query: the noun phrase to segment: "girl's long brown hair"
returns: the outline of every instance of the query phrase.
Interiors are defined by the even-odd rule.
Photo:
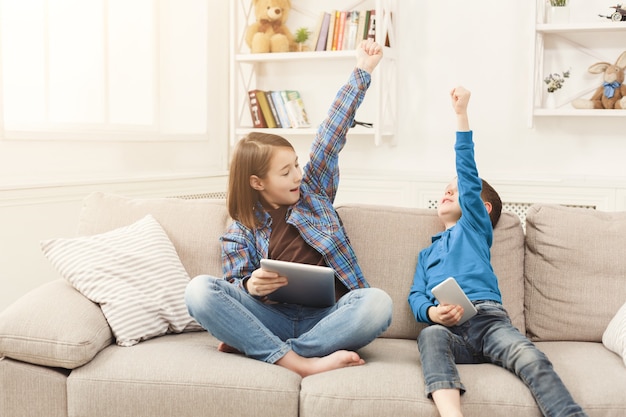
[[[285,147],[294,149],[290,142],[278,135],[256,132],[252,132],[237,143],[231,160],[227,199],[227,203],[229,214],[233,219],[238,221],[248,228],[253,229],[258,226],[259,221],[255,216],[254,208],[259,199],[259,192],[250,186],[250,178],[253,174],[262,179],[266,177],[275,147]]]

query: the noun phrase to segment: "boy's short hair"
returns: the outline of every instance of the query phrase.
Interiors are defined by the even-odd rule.
[[[502,209],[502,202],[498,194],[494,188],[483,179],[482,180],[482,186],[481,199],[485,202],[489,202],[492,207],[490,214],[490,218],[493,228],[495,229],[500,217]]]

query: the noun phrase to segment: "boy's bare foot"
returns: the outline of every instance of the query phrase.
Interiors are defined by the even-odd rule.
[[[303,377],[340,368],[363,365],[365,362],[356,352],[344,350],[340,350],[324,357],[320,357],[306,358],[299,355],[292,351],[290,351],[284,356],[275,363],[299,374]]]
[[[241,353],[240,351],[229,345],[223,342],[220,342],[218,345],[217,350],[221,352],[230,353]]]

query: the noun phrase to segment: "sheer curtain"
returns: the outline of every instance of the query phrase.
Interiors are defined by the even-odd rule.
[[[200,0],[0,0],[0,122],[5,139],[91,139],[148,140],[207,139],[209,85],[207,73],[208,49],[209,1]]]

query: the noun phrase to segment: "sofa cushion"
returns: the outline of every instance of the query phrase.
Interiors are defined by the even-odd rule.
[[[100,308],[81,294],[64,280],[58,279],[34,289],[20,298],[0,313],[0,355],[21,361],[46,366],[72,369],[87,363],[101,350],[112,343],[113,337],[109,326]]]
[[[624,302],[624,289],[626,285],[626,259],[623,254],[626,243],[626,212],[603,212],[590,209],[541,204],[531,206],[526,217],[525,296],[525,311],[528,334],[533,340],[601,341],[603,333],[611,319]]]
[[[620,309],[610,322],[607,328],[603,334],[602,341],[607,348],[621,356],[625,365],[626,365],[626,303],[624,303]]]
[[[29,416],[62,417],[67,417],[66,381],[69,371],[56,368],[47,368],[5,358],[0,358],[0,381],[7,381],[7,383],[0,383],[0,416],[12,417]]]
[[[97,192],[90,195],[84,200],[78,231],[78,235],[91,235],[106,232],[132,223],[149,214],[153,216],[165,231],[173,244],[184,267],[191,278],[201,274],[222,276],[221,249],[219,238],[224,232],[231,221],[228,214],[224,200],[163,198],[131,198],[118,195]]]
[[[432,400],[426,397],[423,375],[418,349],[415,341],[379,338],[359,351],[366,362],[363,366],[345,368],[310,376],[302,380],[300,417],[341,417],[348,415],[369,417],[388,416],[439,416]],[[576,401],[591,415],[614,416],[626,415],[626,398],[623,394],[623,388],[626,384],[626,372],[621,372],[621,361],[599,343],[563,342],[542,342],[537,345],[552,361],[556,370]],[[467,390],[461,398],[463,416],[498,416],[517,417],[542,416],[527,386],[514,373],[492,364],[463,364],[458,366],[460,377]]]
[[[419,251],[431,244],[431,237],[442,230],[443,226],[435,210],[419,208],[407,208],[384,206],[371,206],[359,204],[348,204],[338,206],[337,210],[345,227],[365,276],[371,286],[384,289],[394,300],[392,324],[382,336],[387,337],[415,339],[424,324],[417,323],[410,309],[407,299],[415,271]],[[494,269],[498,277],[504,305],[516,327],[524,333],[523,298],[523,276],[524,236],[519,218],[511,212],[503,212],[500,220],[494,232],[494,243],[491,250]]]
[[[129,348],[112,345],[105,349],[89,363],[71,373],[67,381],[68,415],[73,416],[108,417],[167,416],[187,417],[200,416],[231,416],[292,417],[298,415],[300,383],[302,378],[297,374],[282,367],[251,359],[239,354],[230,354],[217,351],[218,341],[207,332],[195,332],[164,336],[146,341]]]

